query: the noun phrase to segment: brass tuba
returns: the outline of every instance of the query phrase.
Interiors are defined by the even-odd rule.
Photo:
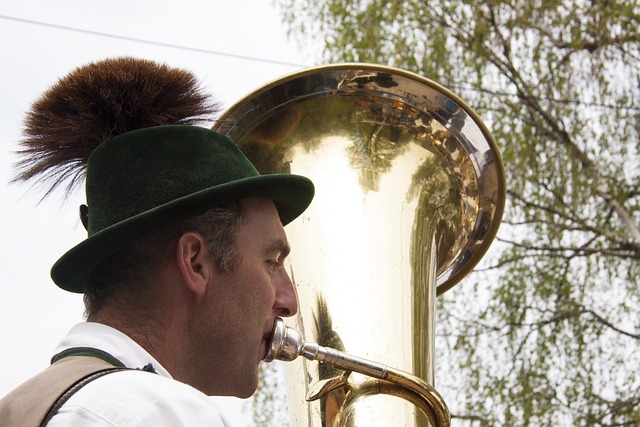
[[[466,104],[444,87],[413,73],[378,65],[350,63],[311,68],[275,80],[236,103],[214,124],[214,129],[231,137],[262,173],[297,173],[313,179],[317,194],[309,210],[286,228],[294,250],[288,267],[301,304],[296,317],[276,326],[275,358],[292,361],[286,365],[290,413],[293,426],[449,426],[450,413],[434,386],[435,297],[458,283],[484,256],[499,227],[505,203],[505,173],[496,145],[484,124]],[[297,331],[315,343],[303,343]]]

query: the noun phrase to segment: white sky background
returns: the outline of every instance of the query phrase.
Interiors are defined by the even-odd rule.
[[[0,144],[0,196],[2,201],[0,227],[1,248],[0,261],[0,397],[47,366],[55,346],[73,324],[82,321],[83,307],[81,297],[58,289],[50,279],[49,268],[60,256],[87,236],[77,216],[78,205],[84,202],[83,189],[66,202],[59,193],[37,205],[42,192],[25,195],[29,187],[8,183],[13,175],[14,152],[21,135],[21,126],[25,111],[47,88],[76,67],[103,58],[126,55],[155,60],[193,71],[226,107],[269,81],[312,64],[312,57],[317,57],[318,47],[302,52],[286,36],[286,30],[271,0],[121,0],[99,1],[73,0],[0,0]],[[190,48],[181,49],[27,23],[19,19]],[[196,50],[222,53],[215,54]]]

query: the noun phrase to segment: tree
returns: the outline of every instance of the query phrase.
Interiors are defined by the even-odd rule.
[[[452,89],[484,118],[500,147],[508,177],[507,213],[497,240],[483,267],[439,299],[437,387],[450,406],[456,425],[640,425],[640,176],[640,7],[636,1],[596,0],[489,0],[482,3],[468,0],[401,1],[371,0],[279,0],[283,17],[303,45],[306,40],[324,40],[324,62],[360,61],[391,65],[424,75]]]

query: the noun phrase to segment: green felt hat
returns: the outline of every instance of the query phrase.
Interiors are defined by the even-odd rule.
[[[188,125],[164,125],[136,130],[114,137],[95,149],[89,158],[86,174],[86,193],[88,209],[88,238],[64,254],[53,266],[51,272],[52,279],[60,288],[73,292],[82,293],[94,269],[106,258],[140,237],[154,230],[163,222],[199,209],[210,208],[251,197],[265,197],[273,200],[284,226],[296,218],[308,207],[314,195],[314,186],[308,179],[301,176],[286,174],[261,175],[230,139],[209,129]]]

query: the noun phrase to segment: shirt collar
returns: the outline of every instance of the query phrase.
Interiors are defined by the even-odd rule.
[[[172,378],[166,369],[141,346],[125,334],[118,330],[109,326],[103,324],[92,322],[83,322],[72,327],[68,334],[58,345],[56,349],[56,354],[68,349],[78,347],[89,347],[98,349],[106,352],[120,361],[127,367],[132,368],[141,368],[151,363],[156,373],[165,377]]]

